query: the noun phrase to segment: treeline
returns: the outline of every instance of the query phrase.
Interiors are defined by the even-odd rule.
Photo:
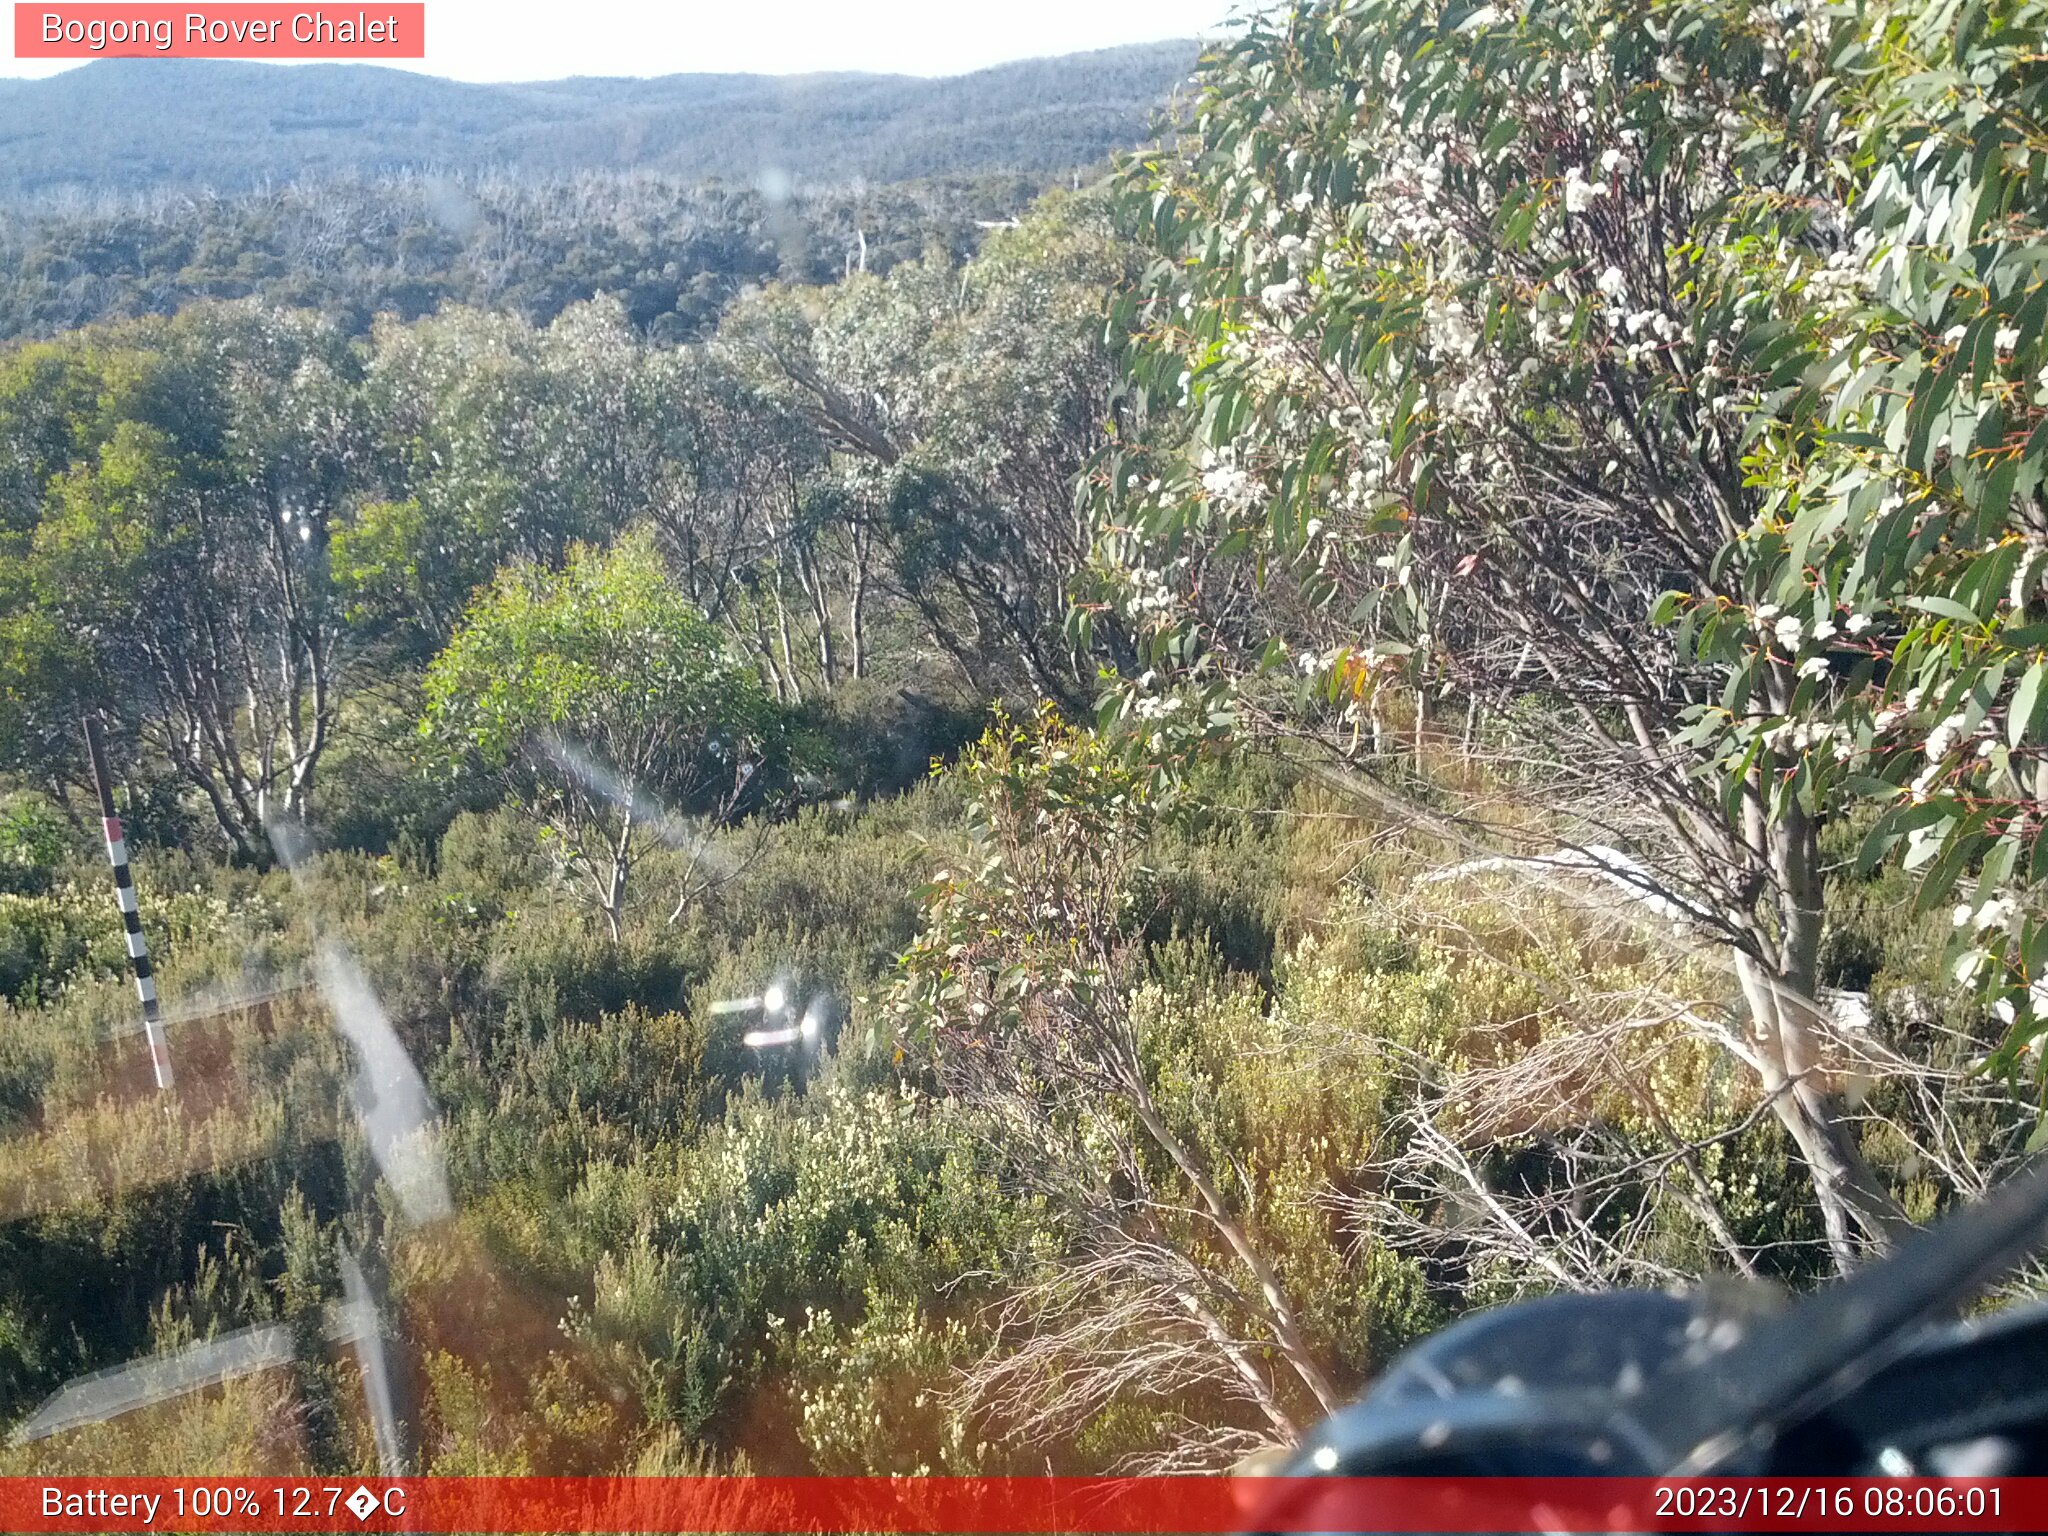
[[[678,74],[648,78],[585,78],[510,84],[473,84],[364,65],[277,66],[220,60],[115,59],[98,62],[48,79],[0,83],[0,138],[10,149],[0,173],[0,196],[8,200],[115,192],[240,192],[284,181],[424,171],[557,179],[593,170],[649,171],[691,182],[717,178],[749,185],[770,174],[804,187],[1002,174],[1059,177],[1148,139],[1172,93],[1186,82],[1200,49],[1190,39],[1018,62],[950,78],[839,74],[797,76]]]
[[[702,338],[739,291],[773,281],[821,285],[861,269],[878,275],[933,248],[963,261],[991,228],[1012,221],[1046,185],[1041,177],[992,175],[767,195],[750,183],[691,182],[657,173],[586,173],[559,176],[499,174],[312,179],[236,195],[105,194],[24,205],[0,225],[0,338],[45,336],[107,320],[169,314],[199,300],[253,298],[274,306],[317,309],[350,333],[362,333],[379,313],[412,320],[448,304],[507,311],[544,326],[570,305],[603,293],[617,296],[630,324],[658,344]]]
[[[1099,442],[1112,406],[1100,300],[1126,259],[1085,202],[1049,203],[962,267],[936,253],[823,289],[778,285],[732,308],[709,343],[681,351],[643,340],[615,298],[571,307],[548,325],[458,307],[410,324],[388,317],[363,341],[326,316],[241,302],[76,333],[10,353],[0,388],[9,638],[7,768],[62,797],[79,786],[74,719],[85,708],[107,713],[135,784],[171,782],[243,858],[262,858],[267,817],[308,812],[374,689],[404,680],[451,640],[473,598],[510,564],[557,568],[574,546],[645,530],[673,587],[757,667],[778,705],[827,711],[840,694],[908,693],[917,712],[1018,691],[1080,697],[1084,681],[1062,640],[1061,577],[1086,547],[1070,472]]]

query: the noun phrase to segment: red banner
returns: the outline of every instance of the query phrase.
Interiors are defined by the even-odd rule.
[[[18,58],[197,57],[271,59],[349,58],[418,59],[425,55],[425,5],[421,3],[378,3],[363,7],[230,3],[204,5],[15,3],[14,49]]]
[[[0,1529],[9,1532],[462,1532],[949,1533],[1100,1533],[1104,1536],[1219,1536],[1231,1532],[1775,1532],[2048,1530],[2048,1479],[1383,1479],[1190,1477],[1160,1478],[434,1478],[0,1479]]]

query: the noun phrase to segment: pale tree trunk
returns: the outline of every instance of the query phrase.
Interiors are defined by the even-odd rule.
[[[1773,896],[1775,923],[1762,921],[1751,908],[1752,894],[1724,886],[1712,899],[1743,997],[1747,1028],[1724,1042],[1752,1072],[1807,1168],[1837,1270],[1846,1274],[1864,1255],[1886,1252],[1913,1224],[1863,1157],[1846,1107],[1830,1085],[1825,1054],[1828,1014],[1818,999],[1818,970],[1825,897],[1817,824],[1794,806],[1776,823],[1765,815],[1763,799],[1775,769],[1767,762],[1752,781],[1739,825],[1720,828],[1681,802],[1668,802],[1669,814],[1699,858],[1754,872],[1754,892]],[[1326,775],[1328,781],[1380,809],[1461,843],[1469,830],[1426,810],[1361,773]]]
[[[809,549],[800,543],[794,549],[800,583],[810,604],[816,634],[818,659],[823,690],[830,695],[837,681],[838,661],[836,641],[829,596],[823,576]]]
[[[603,887],[600,904],[612,943],[616,945],[622,942],[624,909],[633,853],[632,845],[636,829],[634,813],[628,808],[620,834],[610,850],[609,868]]]
[[[764,671],[776,702],[785,706],[793,701],[781,669],[776,664],[774,647],[757,604],[751,614],[753,633],[750,638],[742,637],[741,644],[749,646]],[[737,624],[732,627],[737,635]]]
[[[779,562],[773,569],[772,589],[781,668],[788,679],[788,686],[795,702],[801,704],[804,699],[799,679],[788,614],[784,596],[784,578]]]
[[[1778,933],[1759,947],[1767,958],[1738,951],[1735,962],[1749,1017],[1752,1059],[1776,1115],[1807,1163],[1838,1272],[1847,1273],[1869,1249],[1884,1253],[1912,1223],[1865,1161],[1839,1095],[1830,1086],[1824,1054],[1825,1009],[1818,999],[1818,967],[1824,897],[1817,829],[1810,818],[1795,807],[1766,827],[1753,811],[1749,831],[1766,846],[1778,893]]]
[[[1254,1274],[1267,1310],[1267,1324],[1280,1353],[1326,1413],[1335,1413],[1344,1402],[1302,1337],[1296,1312],[1273,1268],[1230,1209],[1200,1160],[1171,1130],[1142,1089],[1134,1097],[1133,1108],[1149,1136],[1173,1160],[1194,1187],[1202,1203],[1203,1212],[1239,1260]]]
[[[848,607],[848,618],[851,676],[858,679],[866,676],[865,602],[867,593],[869,556],[869,537],[857,525],[851,536],[852,554],[852,568]]]
[[[1210,1344],[1224,1357],[1272,1428],[1285,1444],[1292,1445],[1300,1440],[1300,1430],[1275,1397],[1265,1377],[1215,1315],[1191,1289],[1178,1292],[1180,1301]]]

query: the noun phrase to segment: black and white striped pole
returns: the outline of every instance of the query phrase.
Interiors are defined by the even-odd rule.
[[[141,925],[122,823],[117,814],[98,720],[87,716],[84,726],[93,776],[101,806],[105,839],[124,925],[127,951],[131,960],[143,1012],[144,1026],[158,1090],[171,1088],[173,1077],[146,940]]]

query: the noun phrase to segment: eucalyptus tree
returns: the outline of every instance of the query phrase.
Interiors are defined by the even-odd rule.
[[[15,541],[31,604],[23,622],[56,644],[45,659],[73,682],[71,697],[109,713],[145,750],[201,795],[221,833],[240,856],[262,859],[267,821],[278,812],[303,814],[339,721],[349,637],[327,573],[328,536],[368,473],[356,359],[337,329],[321,318],[233,306],[192,310],[174,320],[93,333],[54,346],[92,385],[60,423],[46,414],[16,492],[33,498],[33,530]]]
[[[62,795],[65,786],[83,786],[86,778],[78,761],[77,717],[91,702],[91,649],[86,640],[39,598],[31,542],[43,515],[46,487],[70,464],[82,422],[90,418],[98,391],[97,374],[86,349],[69,345],[34,344],[13,350],[0,361],[0,772],[16,775]]]
[[[780,701],[799,703],[812,688],[828,695],[843,678],[864,673],[868,590],[873,561],[873,533],[857,512],[830,495],[830,448],[811,420],[782,397],[758,387],[715,350],[699,350],[684,359],[670,407],[679,417],[675,471],[668,492],[648,513],[677,576],[697,603],[723,621],[759,664]]]
[[[751,667],[730,651],[724,634],[674,586],[649,538],[635,534],[609,550],[578,544],[558,571],[531,561],[509,563],[471,606],[460,628],[428,668],[422,736],[453,763],[477,766],[500,780],[541,822],[573,889],[600,913],[614,941],[623,934],[634,869],[647,845],[672,833],[682,816],[726,820],[759,795],[765,777],[788,758],[790,735]]]
[[[1113,408],[1115,377],[1103,332],[1104,294],[1124,276],[1128,248],[1110,236],[1098,209],[1079,198],[1044,201],[1018,228],[993,233],[975,259],[957,266],[939,252],[895,266],[886,276],[855,274],[828,290],[774,289],[730,311],[715,346],[766,395],[785,403],[831,452],[837,486],[828,495],[844,530],[871,542],[849,566],[849,591],[885,588],[889,604],[912,617],[934,653],[951,661],[969,688],[1078,698],[1084,682],[1061,631],[1066,578],[1086,557],[1090,530],[1073,494],[1073,473],[1097,448]]]
[[[366,387],[382,438],[390,495],[364,507],[341,533],[338,570],[361,617],[400,629],[427,648],[444,643],[470,597],[506,559],[559,564],[575,541],[611,538],[672,495],[683,422],[675,403],[682,363],[673,352],[645,347],[614,300],[574,305],[542,329],[510,316],[455,309],[411,325],[380,321],[373,340]]]
[[[87,784],[84,766],[79,760],[78,718],[93,705],[93,685],[90,647],[37,597],[33,569],[17,552],[24,539],[0,537],[15,549],[0,548],[0,773],[21,778],[69,805],[71,790],[83,795]]]
[[[1953,972],[2008,1027],[1990,1065],[2038,1079],[2048,1018],[2048,931],[2042,894],[2048,863],[2048,627],[2040,615],[2048,552],[2048,86],[2041,64],[2048,8],[2034,0],[1961,6],[1888,5],[1834,15],[1808,121],[1844,187],[1836,239],[1785,271],[1802,314],[1778,346],[1807,367],[1810,390],[1756,420],[1749,465],[1762,502],[1728,553],[1743,582],[1729,594],[1677,593],[1665,607],[1690,655],[1731,675],[1728,697],[1701,711],[1693,728],[1731,781],[1760,761],[1777,764],[1785,808],[1869,796],[1883,808],[1863,847],[1866,864],[1899,851],[1924,911],[1955,902]]]
[[[1419,717],[1431,699],[1460,694],[1484,720],[1518,794],[1547,804],[1585,861],[1728,951],[1739,981],[1741,1027],[1720,1032],[1804,1157],[1839,1265],[1904,1220],[1829,1084],[1819,966],[1826,900],[1819,836],[1832,806],[1795,788],[1808,740],[1777,736],[1729,765],[1698,725],[1701,709],[1746,707],[1750,688],[1779,713],[1832,665],[1811,655],[1764,671],[1674,642],[1651,625],[1685,600],[1710,609],[1742,600],[1754,555],[1741,537],[1767,510],[1748,461],[1764,423],[1797,435],[1814,305],[1806,280],[1845,248],[1843,170],[1809,105],[1836,45],[1830,8],[1667,3],[1476,5],[1457,0],[1320,0],[1253,23],[1211,63],[1191,134],[1126,176],[1122,206],[1156,259],[1118,321],[1139,337],[1129,362],[1142,408],[1099,470],[1104,525],[1093,611],[1138,628],[1146,667],[1116,701],[1153,736],[1254,725],[1310,742],[1334,782],[1487,853],[1550,854],[1524,821],[1426,804],[1366,750],[1368,717],[1382,692],[1405,682]]]

